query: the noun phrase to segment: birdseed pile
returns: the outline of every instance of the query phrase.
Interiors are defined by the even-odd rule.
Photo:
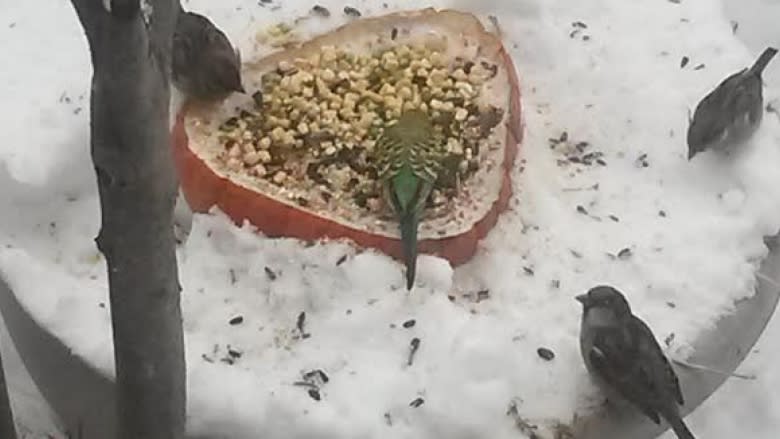
[[[486,145],[486,140],[503,118],[504,111],[479,99],[482,86],[497,76],[498,66],[488,62],[446,57],[446,39],[437,39],[419,43],[403,44],[363,54],[356,54],[331,46],[325,46],[320,53],[311,57],[279,62],[277,68],[263,74],[261,89],[253,93],[254,107],[241,109],[239,115],[225,120],[220,127],[219,143],[225,147],[217,157],[230,171],[245,173],[254,178],[267,181],[284,189],[281,193],[304,207],[332,211],[358,211],[376,214],[382,213],[381,192],[376,165],[372,153],[378,136],[406,110],[421,109],[430,116],[442,144],[440,161],[444,165],[427,205],[434,215],[451,211],[447,204],[457,196],[461,184],[488,161],[484,150],[504,145]]]

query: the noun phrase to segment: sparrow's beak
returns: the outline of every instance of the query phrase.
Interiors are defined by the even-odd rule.
[[[588,300],[588,298],[587,294],[583,294],[575,296],[575,299],[584,305],[587,304]]]

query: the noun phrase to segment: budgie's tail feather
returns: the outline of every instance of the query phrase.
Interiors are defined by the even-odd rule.
[[[417,246],[417,231],[419,219],[417,214],[412,211],[401,216],[400,221],[400,229],[402,246],[406,271],[407,290],[411,290],[414,284],[416,272]]]
[[[755,74],[761,74],[768,64],[778,52],[778,50],[772,47],[768,47],[760,56],[751,68],[751,72]]]

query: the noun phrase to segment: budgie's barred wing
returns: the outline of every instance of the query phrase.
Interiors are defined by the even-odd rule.
[[[374,154],[378,173],[381,180],[386,180],[397,174],[404,165],[409,165],[417,177],[433,183],[437,178],[442,166],[442,158],[445,152],[444,143],[438,134],[420,127],[407,127],[407,124],[397,123],[387,128],[376,142]]]

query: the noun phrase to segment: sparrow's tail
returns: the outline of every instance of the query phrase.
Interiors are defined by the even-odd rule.
[[[673,416],[668,416],[667,419],[672,429],[675,433],[678,439],[696,439],[692,432],[688,428],[682,419],[681,415],[675,415]]]
[[[752,67],[750,69],[751,73],[760,75],[769,63],[778,52],[778,49],[772,47],[768,47],[759,57]]]

